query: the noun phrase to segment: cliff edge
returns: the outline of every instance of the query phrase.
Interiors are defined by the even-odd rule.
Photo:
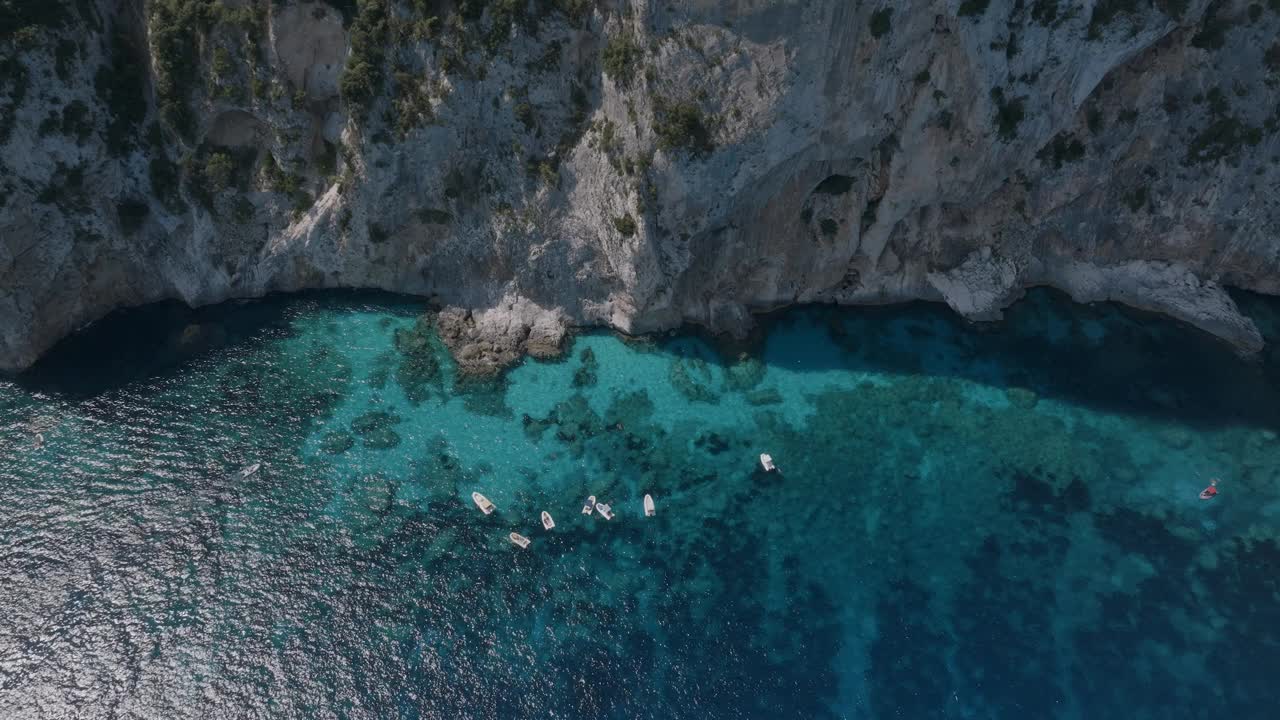
[[[43,3],[0,0],[0,370],[21,370],[64,335],[120,306],[177,298],[194,305],[311,287],[374,287],[427,296],[442,306],[456,352],[496,363],[553,348],[568,325],[600,325],[640,333],[691,322],[742,335],[757,311],[807,301],[855,304],[934,299],[975,320],[993,319],[1028,286],[1053,285],[1081,301],[1112,300],[1178,317],[1253,353],[1262,337],[1224,291],[1228,286],[1275,294],[1280,282],[1280,0],[970,0],[875,2],[812,0],[651,2],[647,0],[65,0]]]

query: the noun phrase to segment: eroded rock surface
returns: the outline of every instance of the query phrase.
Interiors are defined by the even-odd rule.
[[[633,334],[693,322],[741,336],[750,331],[753,312],[798,302],[885,303],[918,298],[943,301],[971,319],[992,319],[1028,285],[1057,286],[1081,301],[1112,300],[1173,315],[1253,352],[1262,340],[1224,288],[1280,292],[1280,6],[1273,0],[1160,0],[1156,2],[778,0],[754,3],[557,0],[522,2],[87,0],[75,3],[8,4],[0,34],[0,369],[19,370],[64,335],[118,307],[174,297],[195,304],[304,288],[373,287],[431,296],[443,308],[438,327],[464,368],[485,373],[527,352],[551,353],[571,325],[606,325]]]

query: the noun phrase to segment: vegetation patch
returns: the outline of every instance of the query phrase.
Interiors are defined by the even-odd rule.
[[[1262,141],[1262,129],[1248,125],[1233,116],[1226,116],[1216,118],[1192,140],[1188,147],[1185,163],[1192,164],[1211,162],[1226,158],[1238,159],[1240,150],[1245,146],[1256,146]]]
[[[179,188],[180,178],[177,168],[161,150],[158,154],[153,155],[149,163],[149,175],[153,194],[159,198],[166,208],[176,213],[182,209],[181,196]]]
[[[707,154],[714,149],[709,124],[702,111],[696,103],[689,101],[679,101],[673,102],[660,98],[654,99],[655,120],[654,129],[658,139],[659,147],[668,150],[685,150],[695,157]]]
[[[1060,20],[1060,13],[1058,0],[1034,0],[1031,7],[1031,16],[1034,21],[1043,26],[1048,27],[1056,25]]]
[[[393,105],[395,116],[395,129],[402,139],[416,128],[430,124],[435,120],[434,110],[428,94],[423,88],[420,80],[407,72],[402,71],[395,73],[395,83],[397,92]]]
[[[637,225],[633,217],[629,213],[619,217],[615,217],[612,221],[615,228],[619,233],[625,237],[632,237],[635,233],[637,229]]]
[[[974,17],[981,16],[987,9],[991,0],[964,0],[959,7],[957,11],[958,16],[963,17]]]
[[[1136,213],[1145,206],[1147,205],[1148,195],[1148,189],[1144,186],[1140,186],[1124,196],[1123,200],[1125,204],[1131,212]]]
[[[388,43],[388,17],[386,0],[362,0],[358,5],[358,13],[350,28],[350,53],[339,83],[341,97],[355,115],[365,116],[376,97],[382,92],[384,80],[385,48]]]
[[[991,95],[996,107],[996,115],[995,119],[999,137],[1007,141],[1015,138],[1017,134],[1017,127],[1025,117],[1024,98],[1018,97],[1008,97],[1001,86],[997,86],[991,90]]]
[[[26,96],[29,86],[29,74],[25,65],[13,55],[0,56],[0,144],[6,143],[16,122],[16,115]]]
[[[629,86],[635,74],[636,69],[643,55],[642,49],[629,32],[611,36],[604,49],[602,55],[604,70],[614,82],[623,87]]]
[[[1271,73],[1276,74],[1280,74],[1280,42],[1275,42],[1264,54],[1264,63]]]
[[[106,131],[106,144],[109,154],[118,157],[122,156],[135,147],[141,124],[145,119],[147,107],[146,79],[147,75],[146,60],[136,47],[122,34],[117,33],[113,38],[111,48],[111,63],[101,67],[95,77],[95,93],[110,113]]]
[[[215,6],[196,0],[156,0],[149,5],[151,54],[156,72],[156,90],[161,118],[172,128],[184,137],[191,138],[194,131],[194,119],[189,104],[190,89],[195,86],[199,78],[199,60],[200,34],[208,30],[215,21]]]
[[[117,204],[117,214],[121,227],[126,234],[134,234],[140,229],[150,212],[150,208],[146,203],[139,200],[125,200]]]
[[[1191,40],[1191,46],[1207,50],[1219,50],[1225,46],[1227,32],[1231,26],[1231,21],[1222,15],[1223,4],[1222,0],[1216,0],[1206,8],[1200,28]]]
[[[891,29],[891,17],[893,13],[893,8],[884,8],[874,12],[871,16],[869,23],[869,27],[873,38],[879,38],[887,34]]]
[[[0,0],[0,42],[14,40],[16,44],[29,46],[50,33],[61,29],[67,25],[71,19],[70,3],[65,0]]]
[[[430,208],[425,208],[417,211],[416,215],[419,221],[429,224],[433,224],[446,225],[452,222],[453,218],[449,212],[443,210]]]
[[[1060,169],[1064,163],[1080,161],[1085,155],[1085,146],[1071,133],[1059,133],[1037,153],[1036,157],[1043,163],[1052,163],[1055,169]]]

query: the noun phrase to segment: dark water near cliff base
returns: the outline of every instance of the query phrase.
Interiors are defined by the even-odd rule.
[[[998,328],[970,329],[939,307],[795,311],[773,317],[760,357],[726,361],[694,337],[627,343],[606,334],[580,336],[562,362],[527,362],[500,382],[459,384],[435,337],[415,325],[421,305],[392,295],[314,295],[188,311],[165,305],[122,314],[65,344],[34,372],[0,388],[0,712],[6,718],[125,717],[168,718],[1274,718],[1280,657],[1280,358],[1243,363],[1210,340],[1171,323],[1033,293]],[[611,523],[578,512],[589,492],[614,505]],[[500,510],[484,518],[468,498],[481,490]],[[1196,493],[1214,476],[1222,478],[1220,497],[1203,503]],[[782,473],[759,472],[758,452],[771,451]],[[1243,298],[1257,314],[1275,317],[1274,302]],[[533,538],[527,551],[506,542],[511,529]],[[643,494],[656,497],[657,517],[643,518]],[[556,516],[552,533],[537,525],[541,509]],[[246,479],[237,470],[254,460],[265,467]]]

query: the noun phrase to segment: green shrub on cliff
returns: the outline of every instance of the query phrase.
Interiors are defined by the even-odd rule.
[[[1002,87],[997,86],[991,90],[991,96],[996,106],[996,124],[999,137],[1005,140],[1011,140],[1016,137],[1018,126],[1024,118],[1025,114],[1023,98],[1017,97],[1007,97]]]
[[[106,137],[108,151],[115,156],[121,156],[134,146],[139,127],[146,115],[147,107],[145,59],[123,34],[117,34],[112,40],[110,65],[102,65],[95,78],[95,90],[99,99],[110,111]]]
[[[235,166],[231,158],[226,152],[216,151],[209,154],[203,169],[203,175],[206,188],[214,194],[230,187]]]
[[[698,105],[690,101],[668,101],[662,98],[654,98],[655,123],[654,130],[658,138],[659,147],[668,150],[685,150],[694,156],[700,156],[710,152],[714,147],[707,121]]]
[[[625,87],[629,85],[635,73],[635,68],[642,55],[641,49],[629,32],[611,36],[602,53],[603,66],[606,73],[620,86]]]
[[[1082,142],[1071,133],[1059,133],[1036,154],[1037,159],[1046,164],[1051,163],[1055,169],[1060,169],[1064,163],[1077,162],[1085,156],[1086,150]]]
[[[200,35],[211,27],[216,19],[214,6],[198,0],[155,0],[150,5],[150,19],[149,36],[156,77],[156,90],[161,117],[167,124],[185,137],[190,137],[194,129],[192,112],[189,106],[190,90],[199,78],[199,59]]]
[[[343,100],[356,115],[363,116],[368,110],[374,99],[381,93],[385,77],[384,68],[388,18],[386,0],[358,0],[358,14],[351,27],[350,38],[351,51],[339,82],[339,88]]]
[[[893,12],[893,8],[884,8],[874,12],[870,19],[869,27],[873,38],[879,38],[887,34],[891,28],[891,17]]]
[[[632,237],[635,233],[637,229],[637,225],[632,216],[628,213],[620,217],[616,217],[612,219],[613,225],[618,232],[625,237]]]

